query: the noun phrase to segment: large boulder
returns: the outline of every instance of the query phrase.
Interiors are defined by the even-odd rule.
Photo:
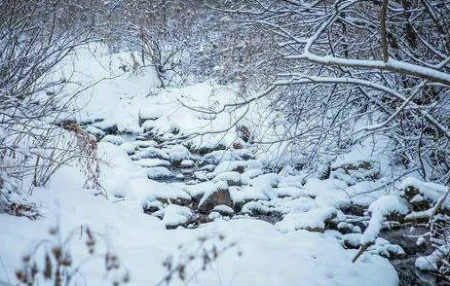
[[[205,192],[198,206],[199,213],[200,212],[209,212],[215,208],[215,207],[220,205],[224,205],[228,206],[232,208],[233,206],[233,202],[230,195],[228,188],[218,188],[210,192]]]

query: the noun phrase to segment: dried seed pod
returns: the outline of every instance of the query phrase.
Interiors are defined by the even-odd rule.
[[[60,259],[62,255],[62,251],[60,247],[55,247],[52,249],[52,253],[56,260],[59,262]]]
[[[58,267],[55,274],[54,286],[62,286],[62,279],[61,275],[60,270]]]
[[[34,279],[38,272],[38,268],[36,263],[34,262],[31,268],[31,277],[34,281]]]
[[[124,275],[122,279],[123,284],[124,283],[128,283],[130,280],[130,276],[128,270]]]
[[[51,260],[48,254],[46,254],[45,259],[45,265],[43,273],[45,279],[48,280],[52,278],[52,265]]]
[[[212,251],[213,256],[214,260],[217,259],[218,255],[217,247],[214,245]]]
[[[25,282],[26,279],[25,278],[24,272],[20,270],[15,273],[16,275],[17,280],[22,281],[20,282]]]
[[[58,227],[52,227],[49,229],[49,233],[52,235],[56,235],[58,232]]]

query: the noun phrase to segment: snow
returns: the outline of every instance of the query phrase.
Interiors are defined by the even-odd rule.
[[[189,221],[190,217],[192,216],[192,212],[190,208],[182,206],[171,204],[164,209],[164,216],[162,222],[166,227],[173,227],[184,224]]]
[[[269,187],[274,188],[278,187],[280,180],[278,175],[274,173],[266,173],[268,174],[261,175],[255,178],[254,178],[250,181],[250,185],[255,186],[271,186]]]
[[[103,186],[107,191],[107,192],[117,196],[126,196],[129,192],[129,180],[139,179],[145,176],[145,171],[136,166],[130,159],[127,154],[126,151],[115,145],[108,142],[101,142],[97,144],[98,154],[101,164],[100,180]]]
[[[237,172],[224,172],[222,173],[221,173],[214,178],[214,181],[224,181],[228,183],[228,185],[240,185],[242,184],[241,175]]]
[[[235,171],[240,168],[244,170],[247,166],[247,162],[238,160],[234,161],[223,161],[218,164],[215,169],[215,171],[217,174],[229,171]]]
[[[85,131],[96,136],[101,137],[105,136],[105,132],[102,130],[98,128],[91,125],[89,125],[89,126],[85,128]]]
[[[304,173],[293,175],[289,175],[283,176],[281,173],[284,171],[282,170],[279,174],[279,176],[280,182],[278,187],[293,187],[302,189],[303,187],[303,182],[306,181],[307,174],[302,174]]]
[[[106,239],[105,243],[115,251],[131,274],[131,285],[155,285],[168,273],[162,264],[169,256],[178,259],[191,253],[198,255],[203,251],[197,244],[206,237],[212,237],[203,247],[232,243],[237,245],[226,251],[205,271],[197,272],[194,265],[186,270],[196,277],[192,281],[198,286],[231,285],[235,286],[260,285],[374,285],[394,286],[398,284],[397,274],[389,262],[377,254],[392,247],[378,239],[373,252],[364,254],[355,264],[351,262],[357,250],[342,248],[342,239],[354,243],[363,236],[359,233],[340,236],[325,229],[326,221],[341,214],[338,208],[351,204],[359,193],[377,185],[358,181],[351,189],[343,180],[331,179],[322,181],[283,165],[287,160],[284,153],[268,152],[251,147],[238,138],[235,130],[219,134],[207,134],[212,131],[225,130],[239,115],[239,111],[233,114],[226,112],[213,116],[194,112],[183,104],[194,108],[208,106],[220,110],[223,105],[238,100],[235,87],[222,86],[209,82],[199,83],[189,86],[154,91],[159,82],[150,66],[137,73],[120,73],[119,65],[130,60],[130,55],[126,53],[110,56],[100,47],[93,56],[91,50],[82,48],[78,53],[80,62],[72,80],[81,82],[83,87],[98,82],[80,98],[76,105],[83,108],[77,119],[86,130],[102,139],[98,144],[101,183],[107,195],[107,199],[83,188],[84,179],[76,167],[66,167],[58,171],[47,187],[35,190],[28,200],[37,204],[43,215],[36,221],[0,214],[0,240],[6,247],[0,247],[0,281],[14,281],[14,271],[21,265],[20,255],[39,240],[48,237],[48,228],[59,225],[63,237],[82,225],[88,226]],[[210,195],[220,190],[229,192],[234,203],[242,207],[242,213],[277,212],[283,219],[274,225],[241,215],[232,216],[239,210],[225,205],[214,206],[208,217],[215,220],[191,229],[181,227],[197,216],[196,210],[189,207],[195,201],[202,205]],[[244,121],[255,137],[272,138],[279,130],[268,132],[265,126],[268,120],[266,113],[248,112],[253,115]],[[102,265],[94,261],[79,269],[88,285],[106,285]],[[199,179],[208,181],[200,183],[193,179],[190,186],[174,167],[178,164]],[[79,246],[72,249],[75,261],[81,261],[86,252],[81,241],[76,235]],[[386,213],[374,203],[375,195],[364,203],[371,206],[372,213]],[[266,171],[269,166],[283,166],[279,174]],[[390,211],[403,209],[387,200]],[[179,138],[186,134],[198,135],[188,141]],[[112,136],[104,131],[109,128],[117,128]],[[240,143],[242,149],[230,148],[234,142]],[[152,208],[152,215],[145,214],[142,208]],[[175,278],[172,285],[186,285]],[[165,142],[159,139],[173,139]]]
[[[146,169],[148,170],[147,172],[148,178],[157,180],[164,179],[171,179],[175,177],[176,177],[176,175],[168,169],[165,167],[154,167]]]
[[[417,258],[415,262],[415,266],[420,270],[425,271],[434,271],[438,270],[438,266],[437,264],[441,259],[449,254],[450,254],[450,247],[446,245],[439,247],[430,254],[426,256],[422,256]]]
[[[357,248],[361,245],[360,241],[362,236],[361,233],[349,233],[342,236],[343,241],[348,245],[352,246],[353,248]]]
[[[131,156],[132,161],[133,160],[137,160],[151,158],[156,158],[160,159],[169,160],[170,158],[168,154],[162,150],[154,147],[148,147],[141,151],[137,152],[136,154]]]
[[[163,116],[163,114],[162,110],[146,109],[142,109],[139,114],[139,118],[142,120],[148,121],[149,120],[156,120]]]
[[[436,271],[438,268],[436,264],[435,264],[437,259],[434,259],[434,255],[433,257],[418,257],[415,262],[415,267],[420,270],[425,271]]]
[[[299,188],[293,187],[281,187],[274,189],[278,197],[290,197],[295,198],[300,196],[303,194],[300,190]]]
[[[208,216],[209,219],[214,220],[222,219],[222,215],[218,212],[214,211],[212,211]]]
[[[241,210],[242,213],[247,214],[254,214],[252,213],[259,214],[269,214],[273,209],[272,207],[265,204],[264,205],[264,201],[252,201],[245,203]]]
[[[312,196],[316,198],[316,203],[321,206],[326,207],[332,207],[337,208],[349,205],[351,201],[348,195],[345,191],[347,185],[342,181],[334,179],[321,180],[314,178],[310,178],[312,179],[308,179],[304,187],[305,191],[303,192],[308,195]]]
[[[160,135],[161,136],[165,134],[175,134],[179,132],[180,128],[178,124],[171,120],[167,120],[164,116],[153,121],[151,120],[145,121],[142,126],[142,128],[144,132],[151,131],[151,133]]]
[[[262,169],[258,168],[254,168],[250,169],[247,169],[242,175],[245,179],[247,181],[256,177],[263,174],[265,172]]]
[[[236,140],[236,132],[232,132],[212,134],[208,133],[226,130],[230,123],[240,117],[242,112],[238,111],[232,114],[224,112],[215,116],[207,116],[203,113],[193,112],[191,108],[203,108],[207,106],[218,110],[223,105],[233,102],[238,99],[233,95],[237,93],[237,87],[221,86],[211,82],[199,83],[178,88],[159,89],[154,95],[152,91],[159,85],[159,81],[151,66],[141,69],[137,72],[123,72],[119,67],[124,64],[131,65],[132,61],[129,53],[121,53],[110,56],[106,48],[100,45],[93,44],[87,47],[78,48],[75,56],[77,65],[64,65],[63,73],[72,75],[71,81],[78,83],[67,87],[66,92],[75,92],[89,86],[88,92],[83,92],[73,108],[81,109],[76,121],[85,122],[96,122],[92,125],[100,130],[116,126],[119,133],[126,133],[137,134],[145,130],[153,134],[167,138],[174,138],[182,134],[197,134],[190,142],[195,149],[207,148],[214,149],[220,146],[231,146]],[[236,151],[234,157],[247,156],[253,156],[253,154],[241,154],[249,151]]]
[[[412,177],[408,177],[403,179],[401,183],[399,184],[399,188],[405,190],[409,187],[412,187],[418,190],[421,195],[426,199],[431,201],[431,202],[435,203],[448,191],[446,186],[433,183],[429,182],[424,182],[416,178]],[[443,208],[450,209],[450,200],[447,199],[443,204]]]
[[[233,214],[234,212],[234,210],[230,207],[226,205],[218,205],[214,207],[213,210],[214,211],[224,214]]]
[[[384,216],[391,214],[406,214],[409,212],[407,204],[405,200],[396,195],[387,195],[381,197],[369,206],[369,211],[372,215],[377,214]]]
[[[168,149],[166,149],[166,151],[169,155],[169,157],[171,162],[180,162],[184,160],[189,160],[191,157],[191,155],[188,149],[185,147],[181,145],[174,145],[176,146],[172,146]]]
[[[142,159],[135,162],[137,163],[137,164],[143,167],[149,168],[161,166],[168,167],[171,165],[169,161],[165,160],[157,159]]]
[[[183,160],[180,165],[181,165],[182,168],[189,168],[194,167],[195,163],[193,160]]]
[[[215,182],[207,181],[209,182],[205,182],[198,184],[190,186],[185,186],[183,189],[193,197],[201,197],[205,199],[211,195],[212,194],[220,190],[227,190],[228,186],[227,182],[223,181],[219,181]]]
[[[124,143],[122,137],[113,135],[106,135],[106,136],[102,138],[102,141],[111,143],[116,145],[120,145]]]
[[[326,220],[331,218],[336,215],[336,210],[332,208],[315,208],[309,211],[297,213],[290,213],[285,216],[282,221],[278,222],[276,226],[278,230],[284,233],[291,232],[301,229],[311,230],[316,231],[323,231],[325,227]]]
[[[371,218],[369,224],[367,228],[364,232],[361,238],[361,243],[362,245],[373,243],[376,239],[381,229],[386,216],[393,214],[406,215],[409,211],[406,201],[396,195],[387,195],[381,197],[369,206],[369,211],[371,214]]]
[[[313,208],[317,207],[316,206],[315,200],[309,197],[300,197],[300,198],[289,200],[285,202],[283,202],[283,209],[285,209],[287,213],[291,212],[296,213],[307,212]]]
[[[382,181],[372,182],[374,181],[363,181],[357,183],[352,186],[347,187],[345,191],[351,198],[352,202],[358,205],[367,207],[381,196],[386,194],[385,188],[382,188],[377,191],[372,191],[378,188],[382,185]]]
[[[136,145],[136,147],[143,148],[151,147],[155,147],[157,144],[158,143],[153,140],[140,140],[136,142],[128,142],[126,143],[131,143]]]
[[[181,224],[189,215],[188,209],[170,204],[165,210],[164,221],[139,212],[126,201],[112,202],[100,197],[94,197],[90,193],[81,191],[81,178],[74,169],[60,171],[52,182],[49,188],[35,193],[34,199],[42,204],[45,216],[37,221],[31,221],[20,217],[0,216],[1,240],[8,248],[0,248],[0,255],[7,268],[0,273],[0,279],[6,279],[5,274],[12,279],[14,271],[21,263],[19,254],[24,252],[30,243],[46,237],[48,228],[58,221],[64,234],[82,224],[87,225],[106,236],[123,262],[131,272],[131,284],[136,285],[144,285],[153,284],[164,276],[164,269],[161,263],[168,256],[176,252],[179,245],[189,245],[201,235],[212,233],[222,233],[228,241],[235,241],[242,256],[238,257],[235,251],[225,252],[212,269],[199,273],[196,279],[196,285],[220,285],[231,283],[235,285],[290,285],[301,279],[303,285],[397,285],[398,280],[396,272],[386,260],[377,256],[365,256],[355,264],[350,263],[356,251],[343,249],[335,239],[316,233],[301,231],[285,234],[279,233],[273,225],[261,221],[250,219],[219,221],[205,225],[195,230],[178,229],[174,230],[166,230],[165,225]],[[83,275],[93,285],[103,285],[100,266],[90,263],[88,267],[80,269]],[[73,254],[76,258],[82,255],[82,249],[75,249]]]
[[[234,203],[244,203],[248,201],[255,200],[268,200],[269,198],[264,194],[263,190],[255,188],[256,187],[246,187],[244,188],[232,186],[229,189],[231,197]]]
[[[210,164],[218,164],[221,162],[228,162],[233,161],[245,159],[244,158],[249,156],[253,156],[254,155],[248,153],[248,151],[243,151],[231,149],[232,150],[216,150],[212,152],[207,154],[204,158],[205,162],[207,162]],[[231,164],[229,163],[225,163],[225,165],[226,166],[228,166],[226,164]],[[210,147],[212,148],[216,146],[216,145],[212,146]],[[230,167],[224,167],[227,169]]]
[[[381,255],[385,257],[390,257],[394,255],[398,257],[400,256],[404,256],[406,254],[404,250],[398,245],[391,244],[390,242],[382,238],[377,238],[374,245],[370,246],[368,249],[369,252],[375,253]]]
[[[450,77],[447,73],[439,71],[435,69],[389,58],[387,62],[379,60],[366,60],[352,59],[329,56],[322,56],[309,52],[310,45],[306,45],[304,54],[297,56],[291,56],[290,59],[297,59],[304,58],[317,63],[321,63],[329,65],[351,66],[355,67],[372,68],[393,71],[409,74],[418,75],[424,78],[431,79],[446,84],[450,84]],[[309,39],[312,40],[313,36]]]

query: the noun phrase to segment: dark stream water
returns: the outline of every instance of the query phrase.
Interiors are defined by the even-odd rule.
[[[414,235],[422,234],[428,230],[424,228],[415,228],[413,234],[409,229],[401,228],[400,229],[394,230],[384,231],[381,236],[394,244],[398,244],[404,249],[406,256],[402,258],[391,259],[390,261],[398,273],[400,282],[399,286],[445,286],[450,285],[450,283],[430,273],[424,273],[416,269],[415,265],[415,261],[417,257],[428,254],[433,250],[431,248],[416,246],[416,238]]]

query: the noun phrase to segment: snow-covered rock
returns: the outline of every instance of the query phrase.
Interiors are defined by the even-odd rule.
[[[156,180],[170,180],[176,178],[176,174],[175,174],[171,171],[165,167],[152,167],[147,169],[147,174],[149,179]]]
[[[230,186],[238,186],[242,185],[242,181],[240,173],[231,171],[229,172],[227,172],[221,173],[214,178],[214,181],[225,181]]]
[[[190,208],[182,206],[172,204],[168,206],[164,209],[164,211],[163,224],[168,228],[174,228],[178,226],[186,224],[190,219],[192,216],[192,212]]]
[[[409,211],[407,204],[405,200],[396,195],[387,195],[381,197],[369,206],[369,212],[371,213],[371,217],[368,226],[364,232],[361,238],[361,244],[365,245],[368,244],[374,243],[381,229],[386,217],[390,215],[406,215]]]
[[[278,222],[276,226],[278,230],[284,233],[288,232],[292,232],[298,230],[306,230],[322,232],[324,231],[326,221],[336,216],[336,209],[330,208],[315,208],[307,212],[297,213],[290,213],[285,216],[282,221]]]
[[[154,147],[149,147],[145,149],[141,151],[140,151],[133,155],[131,157],[132,160],[149,159],[155,158],[158,159],[169,160],[170,158],[168,154],[162,150]]]
[[[142,159],[140,160],[135,161],[135,162],[142,167],[148,168],[159,167],[167,167],[171,166],[170,162],[166,160],[158,159]]]
[[[213,211],[220,213],[222,215],[226,215],[230,216],[234,214],[234,210],[230,206],[221,204],[222,205],[216,205],[213,209]]]
[[[169,156],[170,161],[173,162],[177,162],[179,163],[184,160],[188,160],[191,159],[191,154],[189,150],[184,146],[180,145],[174,145],[169,148],[165,149],[165,150]]]
[[[120,145],[124,143],[124,141],[122,137],[115,135],[107,135],[102,138],[102,141],[111,143],[116,145]]]
[[[247,202],[255,200],[269,200],[269,198],[264,192],[262,189],[258,189],[254,187],[244,186],[246,187],[241,187],[231,186],[229,189],[231,197],[235,205],[237,205],[241,206]]]
[[[442,197],[443,197],[448,190],[448,187],[442,185],[429,182],[424,182],[416,178],[412,177],[408,177],[401,181],[399,186],[403,191],[403,196],[410,201],[417,195],[421,194],[421,199],[426,201],[431,204],[435,203]],[[442,208],[450,210],[450,199],[446,199],[443,203]]]

